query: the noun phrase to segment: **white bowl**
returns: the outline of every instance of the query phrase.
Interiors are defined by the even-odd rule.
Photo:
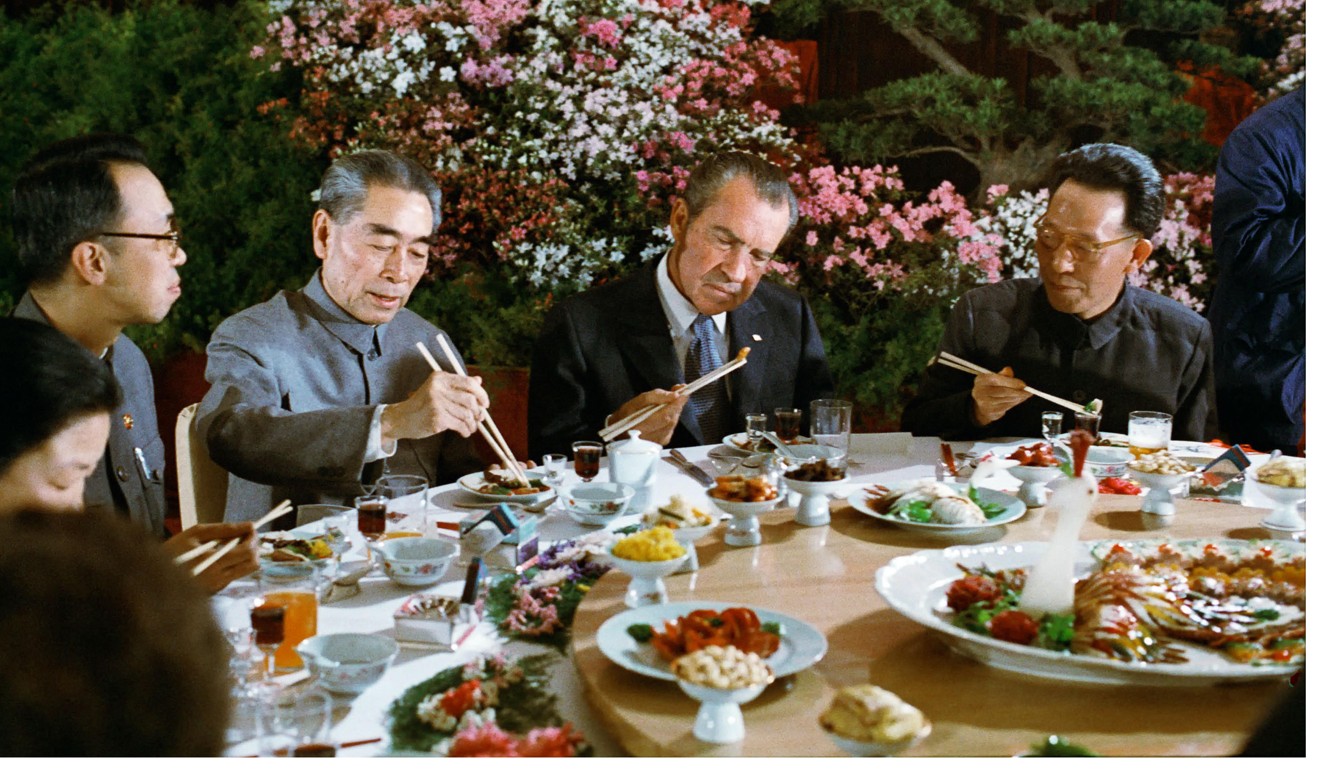
[[[663,561],[641,561],[628,559],[617,556],[611,551],[607,552],[606,556],[610,565],[622,571],[632,577],[625,595],[625,605],[630,608],[667,603],[668,597],[662,578],[672,574],[688,562],[694,546],[687,544],[683,544],[684,553],[679,557]]]
[[[900,741],[885,742],[861,741],[844,737],[827,730],[826,732],[840,749],[855,757],[873,757],[890,756],[903,752],[928,737],[932,730],[932,724],[928,718],[923,723],[921,730],[916,734]]]
[[[591,482],[578,485],[568,490],[562,497],[565,507],[571,518],[585,526],[603,527],[625,512],[635,493],[634,487],[625,484],[613,482]]]
[[[676,540],[688,547],[689,551],[688,559],[678,572],[690,572],[697,571],[699,567],[697,552],[694,543],[711,532],[720,524],[717,517],[712,516],[712,522],[705,525],[692,527],[670,528]],[[662,526],[658,524],[654,527]]]
[[[310,673],[319,680],[321,686],[328,691],[344,694],[359,694],[380,679],[399,652],[399,645],[394,639],[373,634],[351,633],[312,636],[300,643],[296,650],[308,667]]]
[[[805,461],[824,459],[828,460],[842,457],[843,451],[835,447],[815,444],[798,444],[787,446],[790,451],[786,452],[782,449],[776,448],[776,454],[796,464]]]
[[[701,703],[693,728],[693,734],[699,739],[707,742],[721,744],[738,742],[745,737],[745,726],[740,706],[758,697],[770,682],[734,689],[721,689],[694,684],[680,678],[677,683],[685,693]]]
[[[1091,446],[1086,455],[1085,469],[1098,478],[1123,476],[1128,470],[1127,464],[1132,458],[1131,452],[1125,447]]]
[[[724,500],[711,495],[712,487],[706,491],[708,500],[717,508],[731,515],[732,519],[727,526],[724,541],[729,546],[742,547],[759,545],[762,539],[758,517],[774,509],[783,503],[782,495],[769,500],[752,502],[741,502]]]
[[[1274,509],[1260,524],[1277,536],[1287,538],[1306,529],[1305,521],[1297,505],[1306,499],[1306,487],[1287,487],[1261,482],[1253,471],[1251,476],[1258,490],[1264,495],[1276,503]]]
[[[830,495],[851,481],[846,473],[843,479],[824,481],[804,481],[785,476],[784,480],[788,488],[801,494],[801,501],[794,521],[804,526],[821,526],[830,523]]]
[[[381,558],[385,574],[396,584],[407,587],[419,587],[432,585],[442,579],[450,565],[460,552],[460,546],[453,541],[414,537],[391,539],[369,544],[369,548]]]
[[[1164,516],[1174,515],[1175,510],[1171,492],[1189,479],[1195,472],[1190,472],[1178,474],[1160,474],[1144,472],[1130,469],[1130,473],[1134,480],[1148,488],[1148,492],[1143,501],[1141,512]]]
[[[1022,482],[1017,497],[1029,507],[1042,507],[1048,502],[1048,494],[1045,484],[1063,475],[1061,466],[1027,466],[1019,464],[1007,468],[1008,473]]]

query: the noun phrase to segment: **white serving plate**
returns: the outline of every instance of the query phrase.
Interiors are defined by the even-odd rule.
[[[967,525],[963,524],[924,523],[911,521],[892,516],[883,515],[873,510],[866,502],[874,496],[866,492],[865,488],[857,490],[847,497],[847,501],[852,507],[865,515],[894,525],[901,528],[935,535],[958,536],[980,532],[1010,523],[1023,517],[1027,510],[1026,504],[1013,495],[1000,491],[978,487],[978,493],[984,500],[1005,506],[1005,512],[995,518],[983,523]],[[966,494],[966,484],[945,482],[952,488],[963,494]]]
[[[490,494],[479,491],[481,487],[489,483],[484,480],[483,472],[478,471],[466,475],[458,479],[459,486],[482,499],[494,502],[513,502],[530,503],[542,500],[553,494],[553,490],[547,490],[540,493],[520,495],[504,495]],[[543,479],[543,473],[538,471],[523,470],[529,481]]]
[[[646,606],[624,611],[612,617],[599,627],[596,634],[596,644],[606,657],[624,668],[649,677],[670,681],[677,681],[667,663],[649,643],[640,643],[627,634],[627,627],[644,622],[654,628],[662,627],[665,621],[684,616],[698,609],[722,610],[731,607],[746,607],[754,611],[761,621],[779,623],[781,630],[780,648],[766,660],[776,678],[790,675],[806,669],[824,657],[828,644],[824,636],[811,625],[790,616],[758,607],[721,602],[690,601]]]
[[[998,570],[1036,565],[1048,545],[1042,541],[1011,544],[954,546],[940,550],[924,550],[896,558],[875,573],[876,590],[894,610],[935,632],[953,650],[990,666],[1032,676],[1079,682],[1165,686],[1203,686],[1223,683],[1285,679],[1302,664],[1256,665],[1234,662],[1216,653],[1190,644],[1179,644],[1187,653],[1188,663],[1130,663],[1104,658],[1075,655],[1005,642],[959,628],[949,621],[945,596],[949,585],[964,575],[957,564]],[[1075,577],[1085,576],[1096,566],[1092,549],[1118,540],[1078,543],[1075,558]],[[1282,541],[1269,541],[1272,548],[1281,553],[1304,552],[1304,545]],[[1246,546],[1249,541],[1215,539],[1226,547]]]

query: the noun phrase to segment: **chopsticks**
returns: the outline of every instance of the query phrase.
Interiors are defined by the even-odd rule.
[[[192,568],[192,573],[195,577],[239,545],[242,538],[232,538],[204,560]],[[254,531],[260,527],[292,511],[293,507],[290,500],[285,499],[263,517],[254,523]],[[214,546],[217,541],[209,541],[175,558],[175,564],[183,564]]]
[[[514,476],[523,487],[531,485],[517,460],[488,411],[482,410],[482,422],[477,425],[481,434],[504,465]],[[443,334],[437,334],[436,339],[455,373],[461,373],[463,370],[454,352],[448,344]],[[434,371],[442,371],[440,366],[423,343],[418,341],[417,347]]]
[[[680,395],[686,395],[697,391],[745,365],[750,348],[746,346],[740,350],[735,358],[695,380],[680,387],[676,392]],[[655,404],[632,414],[619,422],[602,429],[599,434],[604,441],[610,441],[644,421],[666,406],[666,404]]]
[[[995,374],[992,371],[941,350],[938,357],[937,363],[971,374]],[[1064,407],[1074,412],[1083,412],[1088,411],[1085,406],[1041,391],[1026,385],[1025,390],[1030,393]]]

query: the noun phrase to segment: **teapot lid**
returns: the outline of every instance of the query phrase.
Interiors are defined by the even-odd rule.
[[[611,444],[609,448],[612,453],[643,454],[659,453],[662,448],[658,443],[640,438],[640,430],[628,430],[628,438],[619,440]]]

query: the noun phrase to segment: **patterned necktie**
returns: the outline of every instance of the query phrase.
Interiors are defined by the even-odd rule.
[[[716,381],[692,394],[686,407],[695,414],[701,433],[702,443],[711,444],[720,442],[729,424],[730,406],[723,381]],[[716,338],[717,332],[712,318],[701,313],[692,325],[693,337],[685,361],[685,381],[690,383],[722,365],[721,356]]]

